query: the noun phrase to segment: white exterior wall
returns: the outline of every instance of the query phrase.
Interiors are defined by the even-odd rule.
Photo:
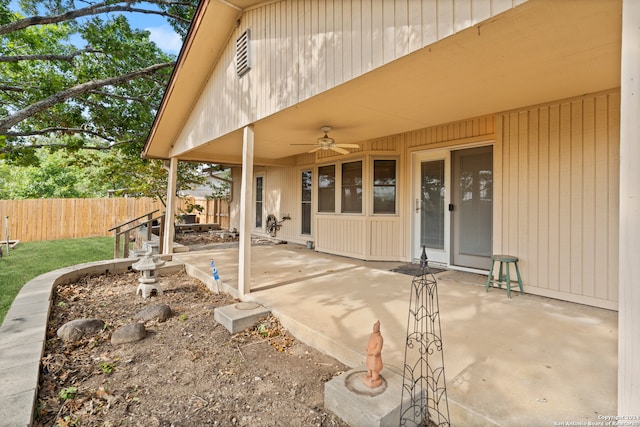
[[[390,1],[368,0],[270,1],[245,12],[237,29],[214,69],[176,143],[176,152],[201,144],[294,105],[361,75],[521,4],[525,0],[400,0]],[[241,79],[235,75],[235,40],[247,29],[251,29],[251,44],[252,70]]]
[[[620,95],[618,90],[528,108],[497,115],[494,155],[494,253],[517,255],[526,291],[546,296],[613,309],[617,309],[618,291],[619,156],[620,126]]]

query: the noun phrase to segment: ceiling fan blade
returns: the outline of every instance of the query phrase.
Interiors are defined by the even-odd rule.
[[[293,143],[288,145],[305,146],[313,146],[318,145],[315,143]]]
[[[344,144],[338,143],[340,144],[333,144],[333,146],[343,148],[359,148],[361,147],[357,144],[350,144],[346,143]]]
[[[322,149],[322,147],[318,147],[313,149],[309,151],[307,152],[309,153],[313,153]],[[316,144],[311,144],[314,145]]]
[[[346,150],[342,148],[338,147],[335,144],[328,147],[332,150],[337,152],[341,154],[349,154],[349,151]]]

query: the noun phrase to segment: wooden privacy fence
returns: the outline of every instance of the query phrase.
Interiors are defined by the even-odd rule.
[[[23,241],[21,242],[104,236],[113,236],[108,230],[118,225],[157,209],[164,212],[164,207],[159,200],[151,198],[100,198],[98,199],[38,199],[16,200],[0,200],[0,242],[6,238],[5,227],[5,217],[8,215],[9,239]],[[187,199],[204,207],[203,212],[198,215],[200,223],[219,223],[222,229],[229,229],[229,209],[226,201],[187,198],[179,199],[184,207]]]
[[[113,235],[108,230],[113,227],[128,220],[157,209],[164,210],[163,206],[157,199],[147,198],[96,198],[94,199],[38,199],[16,200],[0,200],[0,217],[4,221],[5,216],[9,216],[9,236],[11,240],[30,241],[52,240]],[[5,239],[5,229],[3,224],[0,240]]]
[[[192,212],[196,215],[198,223],[216,223],[220,225],[221,229],[226,230],[230,228],[230,222],[229,218],[230,214],[229,203],[220,199],[208,199],[201,197],[184,197],[178,199],[178,211],[180,212],[185,210],[188,204],[196,204],[203,207],[202,213]]]

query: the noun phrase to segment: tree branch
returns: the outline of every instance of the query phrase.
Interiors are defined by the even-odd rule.
[[[56,144],[33,144],[26,146],[21,146],[17,147],[9,145],[5,146],[0,149],[0,154],[5,154],[10,152],[16,149],[25,148],[37,149],[50,148],[59,148],[63,149],[71,147],[67,144],[63,144],[60,143]],[[108,151],[113,149],[119,146],[132,142],[130,139],[126,141],[122,141],[115,143],[111,143],[105,146],[94,145],[75,147],[76,148],[84,150],[101,151]],[[80,132],[91,133],[81,129],[76,129]],[[32,134],[24,133],[26,134],[21,136],[28,136]],[[93,133],[97,136],[104,138],[96,133]],[[75,129],[66,129],[70,131]],[[66,133],[72,133],[71,131]]]
[[[34,103],[5,117],[0,118],[0,135],[5,135],[13,126],[34,115],[51,107],[52,106],[71,98],[105,86],[120,84],[141,77],[152,74],[160,70],[174,66],[175,62],[157,64],[123,75],[100,80],[94,80],[86,82],[56,93],[44,99]]]
[[[140,103],[145,103],[147,100],[143,98],[137,97],[132,97],[114,94],[112,93],[96,90],[91,90],[90,93],[108,98],[112,98],[117,99],[128,101],[132,101]]]
[[[44,135],[52,133],[71,134],[85,134],[97,137],[102,139],[111,143],[114,139],[106,136],[95,131],[90,130],[81,128],[50,127],[42,129],[29,131],[15,132],[7,132],[5,135],[9,137],[16,137],[35,136]],[[50,144],[45,145],[50,147]]]
[[[22,92],[26,89],[24,88],[25,87],[0,85],[0,91],[11,92]]]
[[[113,12],[133,12],[158,15],[170,18],[184,23],[189,24],[189,20],[173,14],[159,10],[151,10],[132,7],[131,4],[137,4],[134,2],[124,2],[124,4],[110,4],[106,2],[98,3],[88,7],[77,9],[56,15],[48,16],[33,16],[17,20],[4,25],[0,26],[0,35],[6,34],[32,26],[58,23],[76,19],[82,17]],[[172,5],[176,3],[154,0],[150,0],[148,3]]]
[[[35,144],[27,146],[22,146],[19,148],[28,148],[37,149],[58,147],[59,148],[68,148],[68,145],[64,144]],[[79,148],[86,150],[99,151],[108,151],[112,149],[112,146],[84,146]],[[12,146],[5,146],[0,150],[0,154],[6,154],[14,150],[16,148]]]
[[[38,55],[27,55],[5,56],[0,56],[0,63],[16,63],[22,61],[40,60],[43,61],[59,61],[72,62],[74,58],[84,53],[100,53],[102,52],[97,50],[91,49],[83,49],[71,53],[67,55],[46,54]]]

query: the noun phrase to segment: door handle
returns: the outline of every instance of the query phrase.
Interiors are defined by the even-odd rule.
[[[453,204],[449,204],[448,206],[448,210],[451,212],[455,211],[454,210],[454,206]]]
[[[415,200],[415,212],[417,213],[419,212],[421,207],[420,204],[420,200],[421,199],[417,198]]]

